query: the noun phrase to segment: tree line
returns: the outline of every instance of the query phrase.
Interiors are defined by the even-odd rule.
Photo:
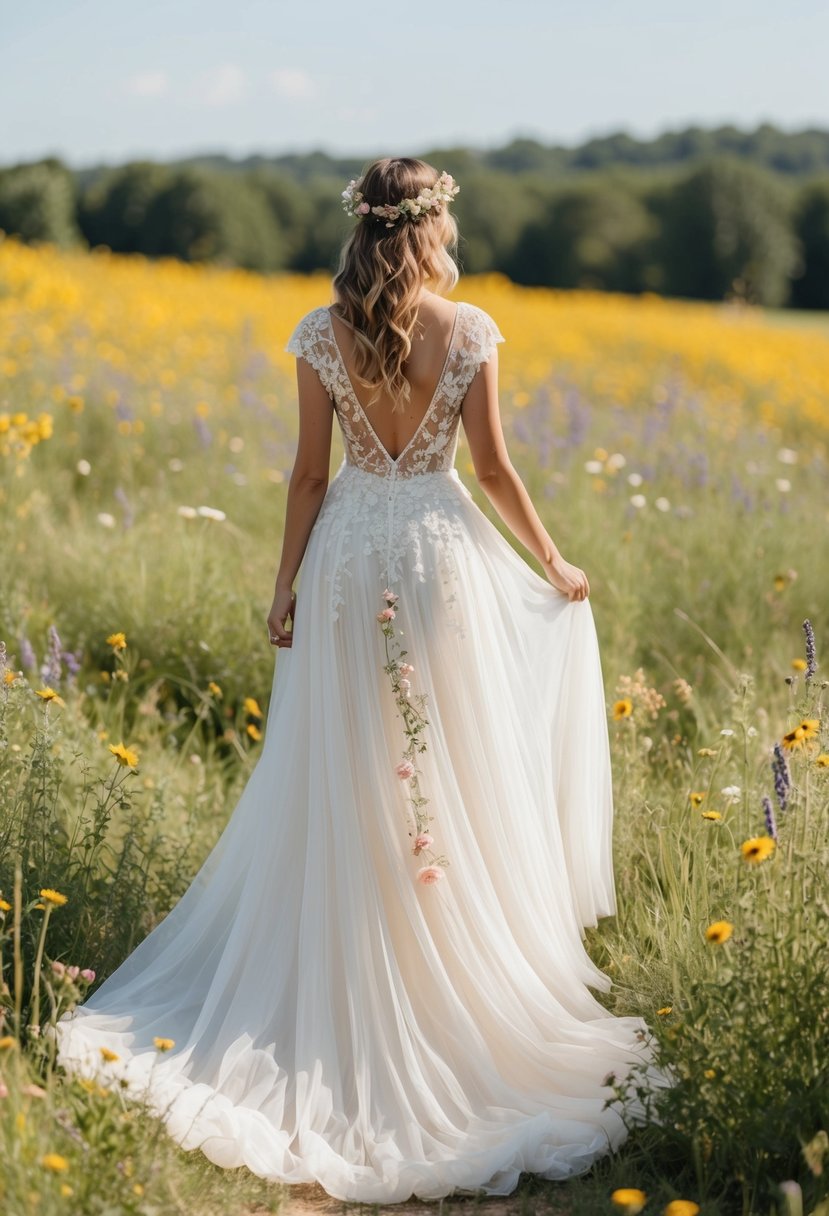
[[[771,139],[770,128],[759,128],[752,150],[712,139],[712,133],[692,131],[651,141],[662,153],[620,134],[570,150],[546,148],[525,139],[485,154],[459,148],[426,152],[425,158],[454,174],[462,188],[453,205],[463,234],[458,256],[464,273],[499,272],[524,285],[587,288],[713,300],[740,298],[763,305],[829,309],[829,133],[809,132]],[[29,242],[110,247],[114,252],[234,265],[262,272],[334,270],[338,249],[353,222],[340,207],[340,193],[348,179],[361,173],[361,162],[314,152],[305,156],[255,157],[238,163],[219,156],[169,164],[138,160],[121,166],[73,171],[55,157],[0,169],[0,229]],[[776,161],[771,167],[755,154],[758,146]],[[679,157],[679,149],[703,149],[697,156]]]

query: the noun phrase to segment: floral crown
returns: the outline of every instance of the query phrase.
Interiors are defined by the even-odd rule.
[[[440,210],[441,205],[450,203],[461,188],[455,184],[452,176],[443,171],[433,187],[424,189],[414,198],[405,198],[394,204],[386,204],[371,206],[365,201],[363,195],[357,187],[363,180],[352,179],[342,194],[344,211],[350,215],[366,216],[370,213],[386,220],[386,227],[392,227],[401,216],[413,219],[425,213]]]

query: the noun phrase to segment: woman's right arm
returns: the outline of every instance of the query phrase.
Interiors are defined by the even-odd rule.
[[[494,349],[488,361],[480,366],[467,391],[461,411],[461,416],[477,480],[501,518],[514,535],[540,562],[549,581],[572,600],[583,600],[589,595],[589,583],[584,571],[566,561],[542,524],[529,495],[510,459],[502,429],[498,398],[498,353]]]

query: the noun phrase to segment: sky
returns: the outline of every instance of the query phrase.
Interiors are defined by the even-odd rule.
[[[41,0],[36,4],[0,0],[0,166],[55,154],[75,168],[147,157],[160,160],[211,152],[235,156],[316,150],[358,156],[407,155],[447,146],[495,147],[519,136],[567,146],[622,130],[643,139],[693,124],[708,127],[730,122],[745,130],[767,121],[785,130],[829,126],[829,88],[825,66],[829,37],[829,5],[817,0],[696,0],[692,3],[664,0],[348,0],[234,0]]]

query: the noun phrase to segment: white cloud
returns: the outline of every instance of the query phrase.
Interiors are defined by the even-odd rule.
[[[237,64],[227,63],[203,75],[203,99],[208,105],[223,106],[239,100],[245,91],[246,83],[246,75]]]
[[[147,70],[136,74],[129,78],[126,83],[127,91],[133,95],[149,97],[161,96],[167,92],[168,86],[168,79],[165,72],[154,70]]]
[[[311,76],[301,69],[287,68],[275,69],[271,76],[271,80],[275,90],[280,96],[292,99],[306,99],[315,96],[317,91],[315,83]]]

